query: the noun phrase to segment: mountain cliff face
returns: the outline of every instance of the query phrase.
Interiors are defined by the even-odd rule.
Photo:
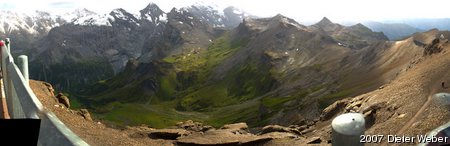
[[[20,17],[9,11],[2,19],[2,27],[0,34],[11,38],[17,49],[12,51],[18,54],[25,54],[29,55],[32,66],[33,78],[45,80],[54,84],[56,88],[66,90],[77,91],[83,86],[99,80],[109,78],[123,70],[128,60],[133,59],[149,62],[155,59],[160,59],[172,52],[182,52],[182,50],[205,46],[212,40],[228,29],[239,23],[242,19],[232,17],[242,17],[244,13],[233,15],[225,15],[210,7],[197,5],[179,9],[174,9],[167,13],[163,11],[155,4],[151,3],[137,14],[132,14],[123,9],[116,9],[107,14],[100,14],[84,9],[79,9],[73,12],[60,15],[51,15],[41,11],[37,17],[29,17],[25,15]],[[85,71],[99,74],[86,74]],[[75,78],[66,78],[72,74]],[[29,20],[30,24],[24,22]]]

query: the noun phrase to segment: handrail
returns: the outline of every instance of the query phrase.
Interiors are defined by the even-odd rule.
[[[57,118],[55,114],[45,109],[32,90],[29,86],[29,83],[23,75],[21,71],[14,62],[11,54],[10,53],[10,46],[6,45],[1,47],[1,64],[4,86],[6,93],[6,97],[8,108],[9,113],[11,118],[14,119],[28,118],[35,119],[41,119],[40,131],[39,132],[38,145],[63,145],[84,146],[89,145],[74,133]]]

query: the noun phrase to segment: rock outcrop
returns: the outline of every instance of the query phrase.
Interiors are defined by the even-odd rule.
[[[321,143],[323,140],[319,137],[313,137],[307,138],[303,136],[306,133],[313,131],[315,127],[304,125],[300,126],[294,125],[287,127],[276,125],[269,125],[262,128],[262,131],[256,134],[251,133],[246,123],[242,123],[228,124],[216,129],[211,126],[189,120],[184,122],[180,122],[174,127],[166,129],[156,129],[146,128],[146,130],[138,130],[144,132],[148,132],[148,138],[154,139],[173,140],[176,145],[253,145],[264,144],[269,141],[276,139],[287,139],[288,141],[301,139],[305,141],[309,141],[311,143]],[[139,133],[134,133],[133,137],[143,135]]]
[[[58,103],[63,104],[66,108],[70,108],[70,102],[68,97],[61,93],[60,93],[56,96],[56,100],[57,98]],[[51,89],[50,87],[49,90]]]
[[[90,114],[87,109],[79,109],[81,110],[77,113],[80,115],[85,119],[89,121],[92,121],[92,119]]]
[[[424,48],[423,56],[431,55],[432,54],[439,53],[443,50],[443,46],[439,43],[441,42],[439,38],[437,38],[433,40],[431,44],[425,45]]]

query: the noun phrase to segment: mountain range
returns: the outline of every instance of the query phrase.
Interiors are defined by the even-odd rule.
[[[2,34],[12,38],[16,54],[27,54],[30,58],[30,74],[32,78],[51,82],[57,89],[69,92],[72,104],[88,108],[95,113],[96,118],[104,119],[119,125],[136,125],[145,123],[158,128],[170,126],[179,121],[190,119],[204,122],[217,127],[228,123],[246,122],[252,127],[261,127],[268,124],[291,125],[313,125],[319,121],[326,121],[343,111],[343,106],[356,107],[352,104],[366,97],[364,93],[375,92],[384,86],[409,76],[418,77],[409,71],[417,66],[427,66],[419,63],[424,60],[431,60],[445,48],[446,38],[450,37],[449,32],[435,29],[424,31],[404,24],[367,23],[370,28],[360,23],[348,26],[335,23],[325,17],[316,24],[305,26],[281,14],[268,18],[259,18],[248,14],[233,7],[229,7],[220,12],[207,6],[191,6],[164,12],[155,4],[151,3],[135,15],[123,9],[114,9],[107,15],[100,15],[85,9],[63,16],[55,16],[42,12],[37,16],[21,16],[8,12],[0,20]],[[370,112],[375,118],[371,126],[379,128],[380,118],[389,117]],[[378,109],[391,110],[389,105],[368,111],[374,112]],[[370,103],[358,104],[358,108]],[[442,40],[435,42],[442,35]],[[9,21],[14,18],[19,21]]]

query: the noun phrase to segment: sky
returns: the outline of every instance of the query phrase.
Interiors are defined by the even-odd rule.
[[[315,22],[320,21],[324,16],[335,22],[350,22],[377,21],[415,18],[450,18],[450,13],[446,7],[450,4],[445,0],[375,0],[368,1],[366,0],[200,0],[121,0],[30,0],[0,0],[0,10],[9,10],[27,12],[38,10],[48,11],[52,13],[64,13],[79,8],[83,8],[100,13],[107,13],[116,8],[123,8],[130,12],[136,13],[152,2],[158,5],[163,11],[167,12],[174,7],[178,8],[195,4],[212,4],[222,8],[229,6],[234,6],[254,15],[262,17],[270,17],[277,14],[281,14],[294,19],[300,22]]]

